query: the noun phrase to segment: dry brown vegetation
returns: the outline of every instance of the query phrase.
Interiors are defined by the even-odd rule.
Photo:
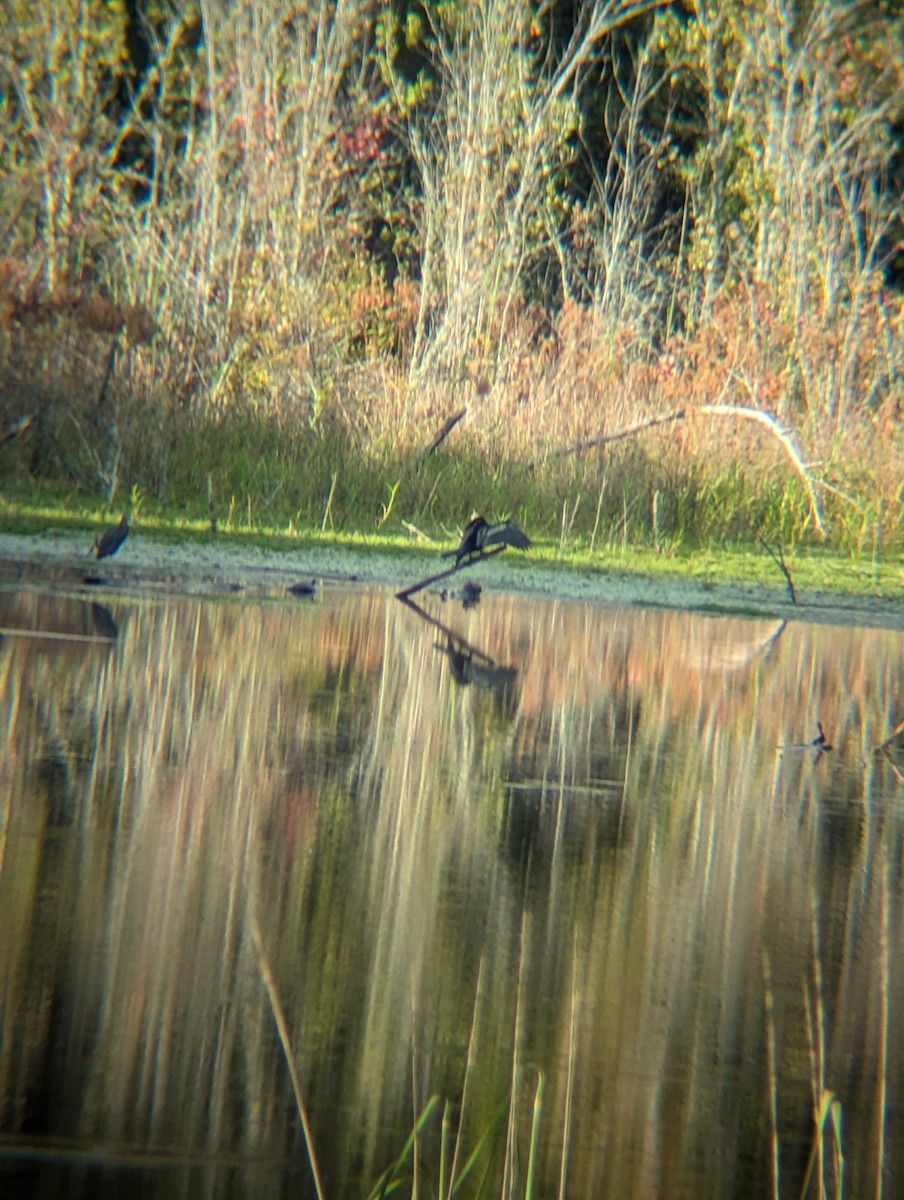
[[[455,527],[474,505],[518,517],[538,535],[568,534],[596,544],[636,537],[664,546],[765,535],[793,543],[823,536],[811,502],[816,494],[833,544],[853,552],[903,540],[904,302],[893,269],[903,210],[893,184],[904,75],[893,16],[822,0],[791,28],[777,0],[716,14],[598,0],[581,5],[572,40],[510,0],[426,11],[403,31],[380,6],[338,0],[321,11],[250,3],[167,14],[148,3],[131,29],[118,10],[89,2],[80,41],[37,11],[3,57],[6,188],[0,206],[0,389],[3,424],[34,414],[28,434],[3,451],[5,490],[24,498],[45,487],[113,502],[134,486],[150,504],[202,514],[213,491],[224,509],[267,527]],[[743,406],[774,417],[808,463],[811,493],[767,428],[703,412],[704,406]],[[686,418],[615,443],[612,434],[680,410]],[[130,76],[127,48],[137,30],[148,45],[144,75]],[[431,455],[423,456],[450,416],[465,407],[466,416]]]

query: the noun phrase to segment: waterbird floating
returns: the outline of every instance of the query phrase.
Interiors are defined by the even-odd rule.
[[[303,598],[309,598],[315,596],[317,588],[317,580],[312,578],[309,582],[305,581],[300,581],[289,586],[287,590],[292,595]]]

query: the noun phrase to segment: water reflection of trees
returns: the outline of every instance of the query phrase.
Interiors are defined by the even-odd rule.
[[[825,1045],[821,1078],[843,1096],[855,1194],[872,1187],[880,1094],[891,1104],[901,1035],[882,1018],[902,986],[893,944],[901,902],[899,805],[891,768],[871,753],[896,721],[903,648],[899,634],[728,620],[485,597],[478,610],[456,613],[456,636],[518,673],[501,706],[494,688],[461,687],[433,631],[384,594],[347,594],[301,609],[193,602],[108,604],[120,632],[115,652],[89,644],[8,639],[0,649],[0,679],[9,703],[0,785],[5,795],[0,921],[9,1030],[0,1053],[6,1132],[41,1110],[58,1135],[164,1146],[178,1167],[191,1154],[243,1147],[270,1156],[271,1167],[245,1166],[254,1184],[303,1157],[290,1120],[291,1095],[248,935],[248,912],[257,912],[330,1175],[376,1176],[432,1089],[465,1101],[460,1121],[473,1145],[514,1083],[516,1138],[528,1131],[535,1070],[546,1073],[544,1178],[556,1182],[569,1114],[568,1180],[573,1194],[655,1194],[705,1181],[711,1195],[769,1188],[764,961],[769,960],[784,1172],[799,1179],[812,1102],[808,1035],[820,1006]],[[92,618],[34,594],[16,600],[17,618],[76,632]],[[808,737],[818,718],[832,734],[833,754],[781,756],[778,745]]]

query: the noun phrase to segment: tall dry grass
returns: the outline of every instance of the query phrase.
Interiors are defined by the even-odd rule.
[[[404,25],[380,6],[348,0],[317,6],[206,3],[128,24],[116,9],[66,0],[58,21],[49,6],[32,6],[2,58],[5,189],[0,204],[4,244],[0,292],[4,416],[40,415],[26,437],[4,449],[6,486],[25,492],[36,482],[113,499],[134,484],[156,502],[204,511],[208,487],[271,527],[320,526],[328,502],[335,523],[364,529],[382,520],[390,493],[395,517],[414,525],[454,525],[469,504],[517,513],[550,536],[569,512],[573,534],[600,544],[635,536],[664,545],[767,535],[794,542],[815,536],[804,496],[766,438],[692,413],[703,403],[743,404],[778,415],[811,465],[839,548],[899,544],[904,522],[899,491],[903,302],[883,281],[902,223],[900,193],[886,181],[894,166],[902,68],[893,15],[823,0],[794,24],[774,0],[740,11],[693,6],[682,23],[670,9],[605,0],[579,5],[568,37],[546,12],[503,0],[427,9]],[[588,451],[576,445],[679,408],[691,414],[682,426]],[[428,461],[420,457],[448,417],[465,406],[468,415]],[[141,72],[126,57],[136,37],[146,52]],[[114,315],[99,324],[83,314],[101,304]]]

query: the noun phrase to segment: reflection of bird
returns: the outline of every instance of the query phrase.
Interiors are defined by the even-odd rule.
[[[95,631],[99,636],[112,641],[118,638],[119,629],[109,609],[97,602],[91,602],[91,613],[92,625]]]
[[[101,559],[115,554],[127,538],[129,531],[129,521],[128,514],[124,513],[118,525],[108,527],[99,539],[95,539],[96,558]]]
[[[478,661],[473,651],[468,648],[465,643],[458,643],[451,636],[447,636],[446,646],[436,644],[436,648],[447,655],[452,676],[456,683],[462,686],[473,684],[480,688],[502,693],[513,686],[517,677],[517,669],[510,666],[499,666],[491,659],[481,656],[485,661]]]
[[[829,742],[824,730],[821,722],[817,721],[818,736],[812,740],[811,745],[819,750],[820,753],[830,752],[834,748]]]
[[[834,747],[829,741],[821,722],[817,721],[818,735],[809,742],[789,743],[781,744],[778,748],[782,750],[789,750],[804,751],[812,748],[817,751],[816,762],[825,754],[832,751]]]
[[[468,609],[475,606],[479,603],[481,595],[481,589],[480,585],[468,580],[463,585],[461,589],[461,597],[463,608]]]
[[[466,556],[469,558],[482,552],[489,547],[495,545],[509,545],[524,550],[529,549],[532,544],[529,538],[511,519],[491,526],[481,515],[475,515],[465,528],[458,548],[444,553],[443,557],[455,557],[457,566]]]
[[[440,598],[444,601],[448,599],[454,600],[459,598],[464,609],[475,607],[480,601],[482,590],[480,585],[468,579],[458,591],[444,589],[439,592]]]

